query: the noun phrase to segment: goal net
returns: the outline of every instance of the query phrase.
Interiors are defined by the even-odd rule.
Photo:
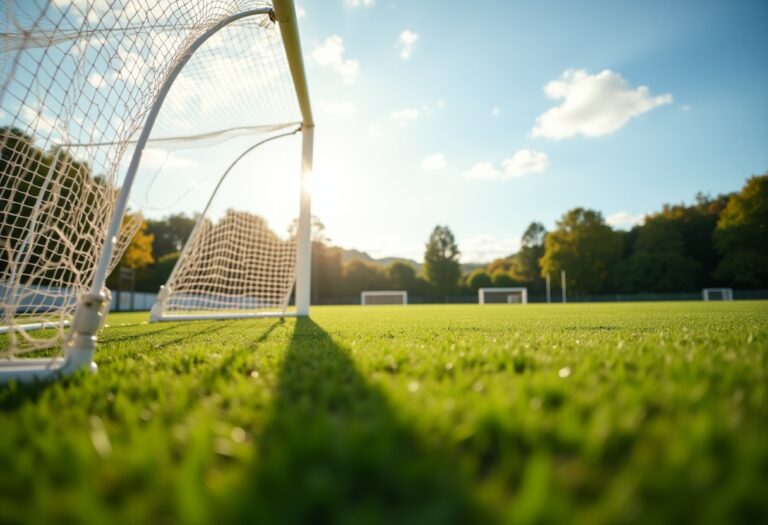
[[[408,303],[407,291],[363,291],[361,294],[361,305],[407,305]]]
[[[178,0],[171,2],[147,2],[140,0],[3,2],[0,12],[0,296],[0,378],[44,377],[71,362],[72,355],[90,366],[94,335],[104,320],[110,297],[104,283],[143,220],[177,212],[196,213],[202,218],[172,285],[182,292],[175,299],[186,308],[273,308],[285,310],[297,274],[308,274],[309,197],[299,183],[311,170],[311,118],[294,10],[291,0],[239,0]],[[247,169],[232,164],[245,150],[279,136],[289,143],[271,151],[280,161],[257,155],[248,159]],[[60,348],[61,359],[19,360],[21,354]],[[272,188],[284,179],[294,183],[290,198],[283,188]],[[277,201],[286,211],[269,217]],[[249,191],[249,200],[233,198]],[[296,259],[303,250],[305,263]]]
[[[297,259],[296,226],[299,214],[299,179],[297,171],[301,144],[293,137],[286,137],[277,142],[271,141],[246,150],[220,178],[220,183],[200,217],[167,282],[161,289],[151,315],[152,321],[280,316],[295,315],[297,310],[289,305],[295,278]]]
[[[527,304],[528,300],[527,293],[527,288],[514,287],[510,288],[479,288],[478,295],[479,304]]]
[[[702,290],[702,297],[704,301],[733,301],[733,290],[730,288],[706,288]]]

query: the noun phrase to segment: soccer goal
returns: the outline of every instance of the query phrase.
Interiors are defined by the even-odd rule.
[[[313,125],[295,11],[292,0],[182,0],[174,3],[137,0],[105,0],[101,2],[9,2],[3,5],[0,25],[2,52],[0,94],[0,323],[0,382],[41,380],[93,368],[96,339],[109,308],[109,292],[104,285],[144,218],[180,211],[198,212],[200,219],[163,294],[159,313],[235,312],[256,315],[307,315],[309,310],[310,240],[310,197],[308,185],[312,164]],[[296,190],[277,188],[282,180],[295,182]],[[287,312],[292,295],[296,308]]]
[[[527,292],[527,288],[523,287],[509,287],[505,288],[479,288],[478,295],[479,304],[527,304],[528,300]]]
[[[408,305],[408,296],[407,291],[361,291],[361,305]]]
[[[703,300],[707,302],[712,301],[733,301],[733,292],[732,288],[706,288],[702,290],[702,296]]]

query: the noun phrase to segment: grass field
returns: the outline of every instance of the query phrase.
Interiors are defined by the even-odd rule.
[[[147,314],[111,315],[97,355],[99,373],[41,387],[0,389],[0,523],[385,523],[768,523],[768,302],[492,306],[318,307],[310,320],[268,320],[143,324]]]

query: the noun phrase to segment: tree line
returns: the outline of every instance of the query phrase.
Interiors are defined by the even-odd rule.
[[[312,301],[320,302],[357,297],[362,290],[407,290],[411,295],[443,300],[452,296],[474,294],[479,287],[526,286],[531,294],[544,294],[545,275],[551,275],[556,289],[561,269],[567,272],[569,293],[581,294],[697,291],[708,286],[724,286],[742,289],[768,289],[768,172],[748,179],[740,192],[712,197],[698,194],[692,204],[667,205],[628,231],[612,229],[599,211],[576,207],[562,215],[551,232],[536,221],[525,230],[519,251],[466,274],[461,271],[459,248],[449,226],[436,226],[426,242],[423,263],[420,268],[401,260],[385,266],[361,259],[345,261],[343,249],[332,246],[319,219],[313,217]],[[70,233],[75,241],[75,252],[90,253],[89,242],[100,237],[93,229],[99,222],[93,216],[96,202],[109,199],[114,189],[92,173],[90,167],[61,150],[42,151],[20,130],[0,127],[0,274],[8,276],[21,250],[28,267],[38,269],[25,278],[37,284],[65,282],[72,268],[59,259],[66,257],[72,247],[55,235],[25,236],[42,188],[57,195],[46,215],[45,231]],[[124,272],[115,271],[108,281],[109,287],[155,292],[164,284],[196,222],[196,216],[174,214],[163,218],[143,221],[118,264],[134,271],[130,284],[121,282]],[[82,216],[75,233],[69,215],[75,210]],[[140,218],[129,214],[125,219],[128,227]]]
[[[684,292],[697,291],[705,287],[721,286],[745,289],[768,289],[768,173],[748,179],[740,192],[712,197],[698,193],[693,204],[664,205],[661,211],[646,216],[644,222],[626,231],[613,229],[598,211],[581,208],[570,209],[557,222],[554,230],[548,233],[540,223],[531,223],[522,239],[522,247],[517,254],[494,262],[468,276],[467,283],[473,289],[508,278],[519,286],[527,286],[535,292],[542,292],[544,287],[543,276],[551,274],[553,284],[559,285],[559,273],[566,270],[568,291],[577,294]]]
[[[692,292],[711,286],[724,286],[742,289],[768,289],[768,173],[748,179],[740,192],[712,197],[698,194],[692,204],[665,205],[660,211],[646,216],[644,222],[626,231],[612,228],[599,211],[576,207],[564,213],[550,232],[539,222],[532,222],[523,234],[520,251],[464,274],[459,263],[460,248],[448,226],[435,226],[425,245],[424,259],[420,269],[405,261],[395,261],[386,266],[360,259],[344,262],[344,250],[331,244],[320,219],[312,218],[312,301],[317,303],[356,298],[362,290],[407,290],[410,295],[445,301],[453,296],[474,294],[481,287],[525,286],[531,295],[545,293],[545,275],[551,274],[553,289],[558,289],[561,269],[566,271],[569,294]],[[137,236],[145,246],[150,242],[153,264],[139,265],[136,286],[138,290],[155,291],[163,284],[195,222],[195,217],[178,214],[158,220],[147,221]]]

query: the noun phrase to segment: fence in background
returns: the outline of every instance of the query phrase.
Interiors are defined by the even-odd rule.
[[[634,294],[592,294],[566,297],[569,303],[593,302],[639,302],[662,301],[702,301],[701,291],[688,293],[656,293]],[[135,292],[113,290],[110,305],[110,312],[148,311],[156,301],[157,293]],[[22,306],[28,307],[44,305],[58,306],[65,301],[74,299],[74,294],[66,294],[64,289],[43,286],[33,288],[40,293],[29,294]],[[451,296],[445,301],[435,297],[409,295],[408,304],[477,304],[478,298],[476,294],[471,295]],[[768,300],[768,290],[734,290],[734,300]],[[360,305],[360,296],[344,297],[321,298],[318,302],[313,300],[312,304],[325,305]],[[546,295],[529,295],[528,303],[546,303]],[[553,294],[553,304],[560,304],[560,295]],[[0,286],[0,293],[4,292],[4,288]]]
[[[149,310],[155,302],[157,297],[157,293],[135,292],[131,292],[115,290],[112,294],[110,306],[110,311],[115,312],[140,311]]]
[[[674,293],[605,294],[569,295],[566,300],[570,303],[593,302],[640,302],[663,301],[702,301],[701,291],[696,292]],[[470,295],[452,296],[445,301],[435,297],[418,296],[409,294],[408,300],[409,304],[475,304],[479,301],[477,294]],[[734,290],[734,300],[763,300],[768,299],[768,290]],[[360,297],[338,297],[322,298],[312,304],[329,305],[351,305],[360,304]],[[545,294],[537,295],[528,295],[528,303],[547,303]],[[561,302],[560,295],[553,293],[552,303],[557,304]]]

